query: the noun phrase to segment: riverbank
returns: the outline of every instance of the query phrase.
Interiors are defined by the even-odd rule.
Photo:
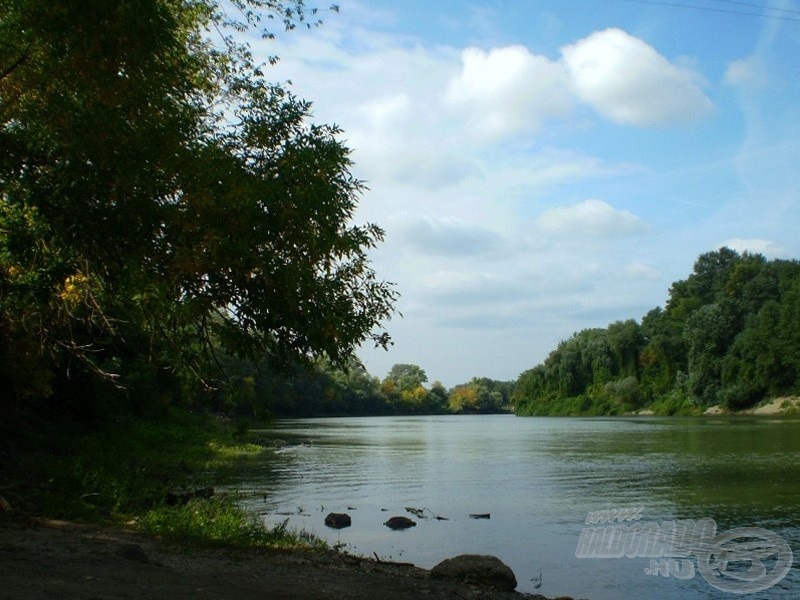
[[[783,397],[775,399],[760,406],[742,411],[738,414],[750,415],[769,416],[795,416],[800,414],[800,398],[796,397]]]
[[[697,411],[696,415],[711,416],[796,416],[800,415],[800,397],[794,396],[778,397],[751,408],[733,411],[724,406],[719,404],[708,407],[701,413]],[[645,409],[632,414],[638,416],[664,416],[651,409]]]
[[[731,411],[720,405],[711,406],[703,412],[704,416],[736,415],[753,416],[796,416],[800,414],[800,398],[791,396],[793,397],[782,397],[774,399],[759,406],[739,411]]]
[[[0,518],[0,600],[38,600],[48,598],[99,598],[110,599],[147,598],[151,600],[250,600],[257,598],[354,600],[368,598],[395,600],[417,598],[491,600],[547,600],[542,596],[507,592],[431,578],[428,571],[407,565],[375,561],[330,551],[197,549],[171,545],[152,537],[121,528],[39,519]]]

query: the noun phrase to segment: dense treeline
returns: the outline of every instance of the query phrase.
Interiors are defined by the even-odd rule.
[[[699,256],[691,276],[672,285],[666,307],[650,310],[639,323],[633,320],[613,323],[606,328],[582,330],[563,342],[539,365],[519,375],[513,399],[518,414],[622,414],[648,407],[658,413],[696,412],[705,407],[719,404],[732,409],[743,409],[769,397],[800,393],[800,263],[793,260],[767,260],[762,256],[724,248]]]
[[[427,374],[421,367],[411,364],[395,364],[383,380],[372,375],[356,360],[343,368],[324,360],[318,360],[314,365],[296,364],[290,368],[277,370],[263,362],[231,361],[226,368],[231,375],[229,384],[218,394],[212,408],[219,412],[262,419],[268,417],[354,416],[497,413],[509,411],[514,383],[477,378],[448,390],[437,380],[427,387]]]

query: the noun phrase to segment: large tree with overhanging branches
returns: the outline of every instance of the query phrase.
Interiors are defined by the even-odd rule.
[[[397,292],[374,274],[366,254],[384,236],[379,226],[352,222],[363,184],[351,176],[349,155],[336,126],[311,123],[309,104],[268,79],[268,65],[259,65],[238,41],[246,30],[271,38],[273,30],[317,25],[318,13],[297,0],[0,0],[0,389],[13,402],[106,384],[129,390],[156,391],[209,381],[217,352],[282,361],[322,356],[344,365],[365,340],[384,346],[390,341],[381,324],[391,316]]]

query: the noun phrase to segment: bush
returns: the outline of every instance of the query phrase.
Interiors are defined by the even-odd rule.
[[[665,416],[694,416],[702,414],[700,407],[686,396],[679,392],[673,392],[653,402],[649,407],[656,415]]]
[[[746,382],[741,382],[725,387],[719,394],[720,403],[726,406],[732,410],[738,410],[751,407],[764,397],[764,391],[758,389],[754,386]]]
[[[612,405],[618,406],[627,411],[633,410],[641,405],[642,395],[636,377],[631,376],[624,379],[607,383],[604,390]]]

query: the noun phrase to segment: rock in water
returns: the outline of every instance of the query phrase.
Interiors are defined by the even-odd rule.
[[[494,556],[472,555],[462,555],[442,561],[431,570],[431,576],[456,580],[471,584],[483,585],[500,590],[513,591],[517,585],[517,581],[512,569]]]
[[[329,513],[325,518],[325,525],[329,527],[339,529],[351,526],[351,518],[348,514],[344,513]]]
[[[406,517],[402,516],[393,516],[383,524],[393,530],[398,530],[405,529],[416,526],[416,522]]]

